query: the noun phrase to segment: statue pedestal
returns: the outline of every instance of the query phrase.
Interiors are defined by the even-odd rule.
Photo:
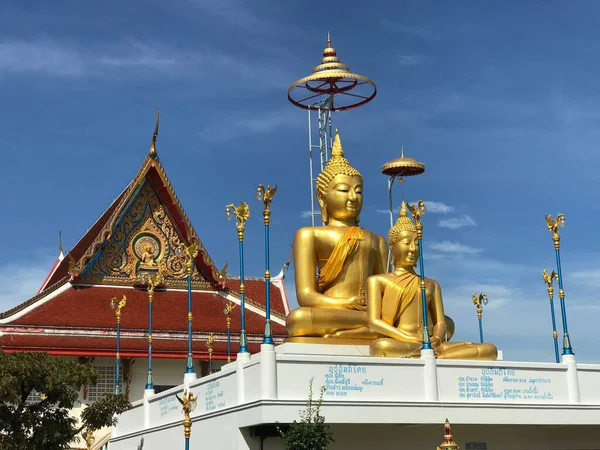
[[[277,436],[277,426],[301,419],[298,413],[306,407],[309,380],[314,377],[313,398],[317,398],[320,386],[326,387],[321,411],[334,434],[335,444],[330,448],[363,449],[376,445],[379,450],[398,449],[398,439],[411,442],[411,447],[419,449],[434,448],[443,441],[443,424],[446,417],[452,422],[455,440],[464,449],[466,442],[486,443],[489,448],[517,449],[528,448],[597,448],[597,425],[600,421],[600,365],[579,364],[571,357],[560,363],[437,360],[431,357],[393,359],[368,357],[368,346],[301,344],[286,343],[277,347],[265,346],[262,353],[242,357],[219,372],[190,382],[189,387],[198,398],[198,405],[192,416],[191,448],[201,445],[216,449],[259,449],[261,436],[269,436],[265,448],[284,449],[283,442]],[[182,415],[180,408],[169,408],[173,395],[183,392],[183,385],[136,402],[132,409],[121,415],[110,444],[111,450],[137,448],[141,436],[145,434],[144,450],[155,450],[183,445]]]
[[[325,340],[320,338],[314,338],[316,342],[306,343],[302,343],[286,342],[276,347],[275,351],[279,354],[292,355],[317,355],[340,356],[360,356],[369,357],[369,344],[365,344],[361,339],[359,344],[347,345],[340,344],[336,345],[328,345],[320,341]]]

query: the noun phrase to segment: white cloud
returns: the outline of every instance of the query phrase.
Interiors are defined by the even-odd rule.
[[[206,11],[233,25],[239,26],[239,27],[256,31],[264,31],[265,27],[269,24],[259,18],[246,8],[246,2],[235,0],[189,0],[189,3]]]
[[[277,89],[287,87],[292,76],[279,67],[283,65],[273,59],[267,60],[250,59],[243,56],[231,54],[218,49],[205,48],[193,51],[169,46],[157,41],[143,42],[137,39],[130,38],[98,46],[85,46],[81,44],[47,39],[0,41],[0,73],[27,73],[67,78],[102,77],[124,78],[123,73],[135,72],[138,77],[159,74],[163,76],[227,83],[229,88],[233,86],[253,90]],[[234,77],[235,83],[227,82]]]
[[[427,208],[427,212],[436,214],[437,213],[446,214],[455,211],[455,208],[442,202],[432,201],[424,201]],[[381,214],[389,214],[389,209],[379,209],[370,207],[374,212]],[[398,208],[393,212],[398,215],[399,208]],[[409,203],[415,204],[418,202],[414,201]]]
[[[576,279],[578,282],[589,283],[597,287],[600,282],[600,269],[592,269],[590,270],[575,271],[567,274],[568,277],[571,278]]]
[[[303,126],[302,120],[298,120],[297,112],[291,108],[287,108],[279,111],[275,111],[257,115],[256,112],[248,112],[244,115],[230,117],[226,123],[222,121],[216,122],[206,127],[200,134],[203,139],[209,142],[224,141],[251,135],[270,133],[283,128],[287,129],[293,127]]]
[[[22,303],[35,295],[47,276],[52,266],[53,262],[48,261],[39,265],[13,265],[3,266],[0,271],[0,311],[6,311]]]
[[[438,224],[439,227],[454,229],[456,229],[468,226],[476,226],[476,222],[468,215],[460,215],[462,216],[449,219],[444,219],[439,221]]]
[[[300,213],[301,218],[310,218],[312,215],[312,211],[308,210],[305,210]]]
[[[427,208],[427,212],[434,213],[443,213],[441,214],[449,213],[455,211],[455,208],[451,206],[441,202],[431,201],[426,201],[424,202]]]
[[[37,42],[18,41],[6,42],[0,42],[0,72],[4,71],[9,72],[42,72],[55,75],[64,76],[81,76],[87,69],[87,64],[83,57],[77,52],[67,47],[59,46],[51,41],[46,40]]]
[[[430,39],[434,37],[434,33],[429,29],[424,27],[412,26],[405,25],[401,23],[382,18],[380,22],[383,28],[393,31],[401,33],[418,37],[424,39]]]
[[[121,42],[113,44],[101,49],[97,48],[87,48],[80,45],[45,39],[32,41],[17,40],[0,42],[0,71],[23,73],[29,72],[46,74],[64,77],[99,76],[115,69],[141,69],[155,71],[162,71],[175,68],[181,68],[200,63],[206,59],[203,54],[182,51],[173,49],[158,43],[145,43],[135,39],[127,39]]]
[[[406,67],[414,66],[419,65],[426,61],[428,58],[422,55],[399,55],[395,57],[395,58],[399,66]]]
[[[434,242],[429,244],[429,248],[434,251],[438,251],[444,253],[462,254],[466,254],[473,255],[481,253],[483,250],[458,243],[458,242],[443,241],[441,242]]]

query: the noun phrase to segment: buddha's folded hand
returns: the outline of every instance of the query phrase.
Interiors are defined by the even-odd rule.
[[[358,296],[356,296],[352,297],[347,300],[347,305],[349,309],[352,309],[362,311],[366,311],[367,307],[366,297],[362,295]]]

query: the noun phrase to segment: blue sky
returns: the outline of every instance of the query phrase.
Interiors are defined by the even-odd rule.
[[[153,131],[155,107],[160,106],[161,123],[157,149],[179,197],[217,266],[229,260],[231,273],[238,274],[235,226],[223,219],[224,204],[245,200],[253,207],[246,238],[247,275],[263,275],[263,220],[254,194],[257,183],[279,184],[272,210],[272,273],[287,259],[295,230],[309,222],[301,214],[309,208],[306,113],[287,102],[285,89],[319,63],[328,31],[343,63],[378,83],[378,97],[363,108],[333,115],[348,158],[365,176],[365,203],[360,225],[387,235],[387,180],[380,172],[381,164],[400,155],[400,148],[427,165],[426,174],[393,187],[397,205],[402,197],[429,202],[431,213],[425,216],[425,274],[441,282],[447,312],[457,323],[456,340],[477,340],[477,318],[470,299],[472,291],[485,291],[491,302],[484,311],[485,339],[498,344],[507,359],[553,360],[549,306],[540,270],[554,268],[554,253],[543,215],[564,212],[569,223],[562,233],[564,279],[571,339],[578,361],[599,362],[600,352],[595,345],[596,314],[600,313],[596,292],[600,279],[600,247],[595,236],[600,207],[596,201],[600,112],[597,86],[600,73],[598,16],[600,3],[577,1],[487,2],[377,2],[368,7],[342,7],[336,2],[290,2],[225,0],[17,2],[4,0],[0,20],[0,132],[3,155],[3,175],[0,179],[4,210],[0,233],[4,238],[0,260],[0,310],[5,310],[34,294],[57,256],[57,231],[62,230],[64,247],[70,249],[130,181],[146,155]],[[286,279],[293,296],[291,270]]]

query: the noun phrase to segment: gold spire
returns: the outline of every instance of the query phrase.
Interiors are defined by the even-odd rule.
[[[62,242],[62,235],[60,230],[59,233],[58,239],[59,251],[59,255],[58,259],[60,260],[64,259],[64,256]]]
[[[156,111],[156,123],[154,132],[151,145],[148,154],[149,158],[156,159],[157,155],[156,144],[156,140],[158,135],[159,125],[159,111],[157,106]]]
[[[318,195],[325,197],[330,182],[334,179],[336,175],[343,175],[359,177],[362,181],[362,175],[357,169],[353,168],[345,157],[338,130],[337,129],[332,150],[331,157],[324,169],[317,177],[316,183]]]
[[[407,215],[407,211],[406,204],[404,198],[403,198],[401,203],[400,212],[400,217],[408,217]]]
[[[417,231],[416,227],[412,219],[408,217],[407,208],[405,202],[403,198],[400,209],[400,216],[393,227],[390,230],[388,234],[388,239],[390,246],[395,245],[398,241],[400,237],[400,234],[402,231],[407,232],[412,232],[416,233]]]
[[[444,441],[441,445],[437,447],[437,450],[459,450],[459,446],[455,442],[452,435],[449,422],[446,417],[445,424],[445,432]]]
[[[327,44],[328,48],[331,48],[331,42],[330,33],[328,30],[327,37]]]
[[[337,128],[332,149],[331,157],[344,157],[344,154],[343,149],[339,135],[339,132]]]

